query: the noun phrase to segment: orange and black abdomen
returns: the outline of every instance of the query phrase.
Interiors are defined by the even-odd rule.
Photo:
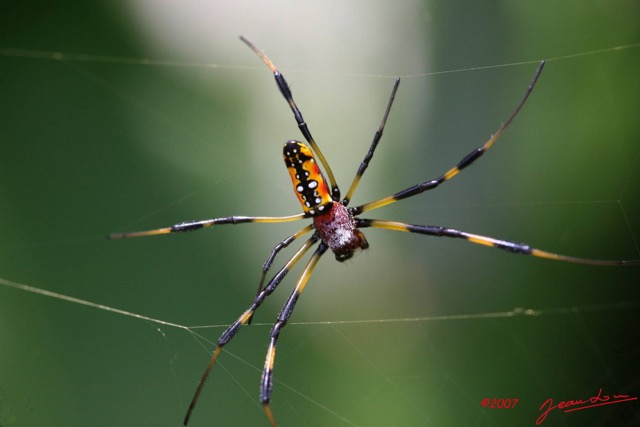
[[[333,202],[326,182],[310,148],[306,145],[298,141],[291,140],[284,144],[283,155],[284,161],[290,175],[295,192],[305,213],[314,216],[323,213]]]

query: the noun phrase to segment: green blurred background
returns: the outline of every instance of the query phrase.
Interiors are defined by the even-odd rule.
[[[279,240],[301,228],[301,224],[229,226],[193,234],[107,242],[106,233],[161,227],[185,220],[230,215],[287,215],[300,212],[280,155],[283,141],[301,136],[265,65],[237,39],[242,33],[264,50],[285,74],[314,134],[345,192],[379,122],[395,75],[405,76],[381,145],[354,199],[355,204],[385,196],[444,171],[493,133],[519,100],[540,59],[551,59],[526,107],[494,149],[477,164],[439,189],[366,216],[450,227],[520,241],[548,250],[585,257],[621,259],[639,258],[640,184],[638,98],[640,91],[640,5],[635,1],[372,2],[368,1],[176,2],[156,1],[0,2],[0,278],[185,326],[216,325],[194,331],[212,341],[250,304],[266,254]],[[370,250],[341,265],[328,255],[320,262],[278,347],[272,407],[281,426],[534,425],[542,401],[587,398],[599,391],[640,396],[638,267],[606,268],[565,264],[507,254],[465,243],[366,229]],[[179,425],[213,346],[185,330],[2,286],[0,290],[0,426]],[[189,425],[196,426],[268,425],[258,402],[258,384],[271,324],[294,283],[298,268],[260,310],[252,326],[242,330],[215,367]],[[622,425],[640,422],[638,402],[550,415],[546,425]],[[482,408],[481,398],[520,398],[515,410]],[[540,316],[492,316],[519,307],[541,309]],[[585,52],[636,44],[631,48],[580,56]],[[169,60],[172,65],[145,64],[146,60]]]

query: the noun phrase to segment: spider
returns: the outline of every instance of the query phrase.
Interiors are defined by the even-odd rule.
[[[256,295],[250,306],[220,337],[188,408],[184,421],[187,425],[206,381],[223,348],[235,336],[242,326],[250,323],[256,310],[277,287],[288,273],[314,245],[318,244],[303,270],[272,328],[260,388],[260,397],[265,414],[272,427],[277,425],[270,404],[272,381],[277,341],[320,258],[331,248],[336,260],[342,262],[352,257],[358,249],[367,249],[369,245],[361,229],[371,227],[441,237],[458,238],[477,244],[504,250],[508,252],[567,262],[595,265],[640,265],[640,260],[594,260],[558,254],[534,248],[525,244],[480,235],[442,226],[418,225],[386,220],[360,218],[358,215],[434,189],[455,176],[463,169],[472,164],[496,142],[517,115],[529,97],[543,69],[545,62],[540,62],[523,96],[508,118],[485,143],[468,154],[452,168],[436,178],[414,185],[387,197],[353,207],[348,206],[362,176],[368,167],[383,133],[401,78],[396,78],[380,125],[363,160],[359,166],[346,196],[341,199],[340,191],[328,162],[315,142],[284,77],[269,58],[250,41],[241,35],[241,40],[264,62],[274,75],[277,86],[292,111],[298,126],[307,143],[291,140],[284,144],[283,157],[303,212],[295,215],[270,217],[264,216],[233,216],[178,223],[172,226],[153,230],[110,234],[108,238],[115,239],[187,232],[224,224],[259,223],[281,223],[310,218],[312,223],[284,239],[273,248],[263,265]],[[265,285],[265,279],[278,253],[299,238],[311,232],[311,236]],[[328,177],[328,183],[320,168],[320,164]]]

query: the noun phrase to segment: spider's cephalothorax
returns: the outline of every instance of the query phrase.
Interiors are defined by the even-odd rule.
[[[324,243],[334,252],[336,260],[340,261],[344,261],[352,257],[354,252],[358,249],[367,249],[369,245],[363,233],[356,228],[356,222],[353,216],[347,207],[340,203],[333,201],[327,212],[316,216],[313,219],[314,228]]]
[[[313,225],[321,239],[334,253],[336,260],[343,261],[352,257],[355,250],[368,248],[368,244],[362,232],[357,229],[353,216],[345,205],[333,200],[323,175],[310,148],[299,141],[291,140],[284,144],[283,157],[289,172],[295,192],[305,213],[313,217]]]
[[[285,162],[291,177],[296,195],[303,209],[302,213],[286,216],[232,216],[185,222],[168,227],[145,231],[111,234],[109,238],[126,238],[192,231],[217,225],[249,223],[281,223],[311,218],[313,222],[283,240],[274,247],[263,266],[257,293],[251,305],[219,338],[216,347],[196,389],[184,419],[187,424],[208,376],[223,348],[236,334],[243,325],[249,324],[256,310],[314,245],[319,244],[308,260],[291,293],[272,328],[260,388],[260,399],[267,418],[272,427],[277,425],[270,405],[277,340],[283,327],[287,324],[297,302],[319,260],[329,248],[333,251],[338,262],[349,259],[357,249],[366,249],[368,244],[360,229],[368,227],[465,240],[472,243],[504,250],[508,252],[561,261],[593,265],[640,265],[640,260],[596,260],[562,255],[537,249],[525,244],[470,233],[452,228],[430,225],[418,225],[386,220],[362,218],[361,214],[434,189],[455,176],[489,150],[507,128],[525,103],[542,71],[545,62],[540,63],[524,95],[509,117],[485,143],[468,154],[454,166],[437,177],[414,185],[387,197],[353,207],[347,208],[362,176],[370,163],[383,132],[400,80],[396,79],[381,123],[345,197],[340,201],[340,191],[327,160],[314,140],[283,76],[270,59],[248,40],[241,36],[242,41],[258,55],[272,72],[281,93],[286,100],[307,143],[292,140],[285,144],[283,152]],[[312,235],[267,282],[266,277],[278,253],[293,242],[311,231]],[[328,182],[322,175],[320,164],[328,177]]]

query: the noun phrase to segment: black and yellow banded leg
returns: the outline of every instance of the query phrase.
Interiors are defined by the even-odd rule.
[[[294,234],[288,237],[279,243],[273,248],[264,264],[263,264],[261,277],[259,281],[258,288],[255,296],[259,295],[263,288],[264,282],[274,260],[278,253],[289,245],[294,241],[300,237],[307,233],[313,229],[313,224],[308,225]],[[253,316],[251,316],[246,323],[250,324],[252,320]]]
[[[313,224],[310,224],[305,227],[294,234],[288,237],[279,243],[273,248],[264,264],[263,264],[261,277],[259,283],[257,294],[261,291],[267,274],[275,258],[280,251],[285,248],[297,239],[307,233],[313,229]]]
[[[348,205],[357,187],[362,176],[368,167],[370,162],[373,157],[376,148],[381,138],[397,91],[400,83],[400,79],[398,76],[395,80],[381,124],[375,134],[368,151],[359,167],[348,191],[342,202],[344,206]]]
[[[255,312],[267,297],[273,292],[288,273],[315,243],[320,239],[315,233],[289,260],[274,276],[256,297],[250,307],[230,326],[221,335],[217,341],[217,345],[207,366],[201,378],[195,393],[192,399],[184,419],[184,425],[187,425],[196,404],[206,381],[215,363],[223,348],[237,333],[242,325],[247,324],[253,316]]]
[[[300,220],[309,216],[302,213],[289,216],[267,217],[233,216],[195,221],[190,221],[179,223],[169,227],[143,231],[129,232],[124,232],[112,233],[108,235],[108,239],[118,239],[158,235],[196,231],[203,228],[208,228],[217,225],[251,223],[282,223]]]
[[[470,233],[451,228],[438,226],[416,225],[392,221],[369,219],[356,219],[357,227],[361,228],[370,227],[428,235],[439,237],[459,238],[477,244],[500,249],[508,252],[561,261],[581,264],[607,266],[634,265],[640,265],[640,260],[605,260],[589,259],[558,254],[537,249],[523,243],[514,242]]]
[[[302,134],[313,150],[320,161],[324,169],[328,176],[331,188],[332,197],[334,201],[338,201],[340,197],[340,191],[331,169],[323,154],[313,138],[303,117],[293,98],[292,93],[284,77],[269,58],[250,41],[241,35],[240,39],[259,56],[272,72],[276,81],[278,88],[288,103],[293,113],[295,119]]]
[[[309,260],[294,289],[284,305],[270,333],[270,340],[261,381],[261,401],[266,415],[272,427],[276,427],[277,425],[270,406],[270,399],[272,388],[272,378],[275,359],[277,341],[281,330],[287,323],[295,307],[296,302],[304,289],[316,265],[320,258],[329,247],[322,242]]]
[[[349,209],[354,216],[367,211],[372,210],[421,193],[435,188],[457,175],[460,171],[473,163],[493,145],[507,128],[522,108],[527,100],[535,85],[541,73],[544,66],[544,60],[539,65],[523,97],[506,121],[502,125],[489,139],[486,143],[467,154],[457,165],[447,171],[438,178],[420,183],[387,197]]]

